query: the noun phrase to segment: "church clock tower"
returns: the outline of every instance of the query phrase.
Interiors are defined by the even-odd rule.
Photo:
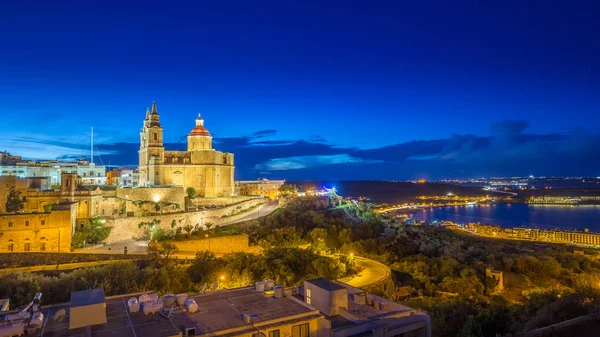
[[[147,109],[143,126],[140,133],[140,140],[139,161],[140,185],[162,185],[162,172],[161,167],[164,162],[163,130],[160,124],[158,112],[157,111],[156,102],[153,102],[151,110]]]

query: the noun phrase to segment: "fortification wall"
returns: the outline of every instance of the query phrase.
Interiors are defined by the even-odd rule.
[[[177,247],[180,252],[196,252],[209,251],[216,254],[226,254],[236,252],[242,252],[255,253],[259,251],[259,247],[255,246],[249,247],[248,234],[241,234],[237,235],[210,238],[194,239],[179,241],[169,241]]]
[[[183,227],[189,224],[193,226],[197,225],[202,226],[207,223],[212,223],[216,226],[244,217],[248,213],[242,213],[234,216],[222,217],[236,211],[238,206],[244,209],[266,202],[262,199],[252,199],[244,202],[223,208],[213,209],[208,209],[205,211],[199,211],[148,216],[111,219],[107,221],[107,225],[112,226],[111,234],[105,241],[108,243],[131,240],[135,240],[144,238],[146,229],[137,227],[140,222],[150,222],[155,219],[160,220],[159,228],[166,230],[175,230],[179,227]]]

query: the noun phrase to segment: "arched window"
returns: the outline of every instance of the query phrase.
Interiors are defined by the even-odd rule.
[[[13,252],[14,250],[14,244],[13,240],[9,240],[8,243],[8,250],[9,252]]]
[[[24,246],[24,250],[25,252],[29,252],[31,247],[30,241],[27,237],[24,241],[25,241]]]
[[[40,251],[45,252],[46,250],[46,245],[47,241],[45,237],[41,237],[43,238],[40,238],[40,243],[39,248],[40,246]]]

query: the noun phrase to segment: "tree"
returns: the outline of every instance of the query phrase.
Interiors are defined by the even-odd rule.
[[[279,189],[279,191],[282,195],[287,196],[293,196],[297,195],[298,191],[298,190],[296,186],[292,184],[283,184]]]
[[[160,242],[158,243],[150,243],[148,246],[148,254],[154,258],[155,262],[161,266],[169,267],[170,258],[177,253],[178,249],[174,244],[165,242]]]
[[[210,222],[207,223],[203,225],[205,226],[207,231],[211,231],[210,230],[214,225],[214,223]]]
[[[22,193],[18,191],[12,187],[7,197],[6,205],[6,212],[9,213],[16,213],[21,211],[24,209],[24,205]]]
[[[185,189],[187,190],[186,191],[187,195],[190,200],[195,198],[197,195],[197,193],[194,187],[189,187]]]
[[[214,281],[217,277],[217,271],[221,268],[222,264],[220,260],[212,253],[208,252],[199,252],[196,256],[192,264],[188,269],[188,272],[193,282],[210,282]]]
[[[183,226],[183,230],[185,230],[187,232],[188,236],[190,235],[194,228],[191,224],[185,224],[187,225]]]

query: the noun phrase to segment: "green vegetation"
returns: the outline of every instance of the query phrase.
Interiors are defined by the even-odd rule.
[[[22,193],[14,188],[11,188],[9,193],[7,197],[7,200],[5,205],[5,209],[7,213],[15,213],[20,212],[24,209],[24,205]]]
[[[584,254],[573,254],[569,246],[482,238],[443,228],[406,226],[373,213],[371,204],[343,202],[334,208],[318,211],[324,203],[312,198],[295,201],[266,217],[221,229],[207,222],[205,230],[199,226],[178,226],[175,231],[156,230],[151,234],[159,242],[152,246],[148,258],[134,262],[123,262],[77,270],[71,273],[40,275],[0,274],[0,298],[8,295],[15,304],[21,304],[37,291],[50,292],[47,298],[52,302],[67,301],[69,291],[103,286],[107,295],[145,290],[155,290],[162,293],[193,292],[200,291],[206,282],[210,289],[216,281],[220,287],[236,287],[250,285],[259,280],[274,279],[276,283],[288,286],[298,285],[305,279],[316,277],[335,279],[355,273],[352,261],[343,254],[326,256],[321,254],[352,253],[380,261],[391,267],[394,286],[380,290],[380,295],[427,311],[432,319],[433,336],[492,336],[509,333],[515,335],[575,317],[600,311],[600,263],[592,250],[584,250]],[[258,244],[264,249],[261,255],[238,253],[217,257],[209,253],[199,253],[194,260],[186,262],[172,258],[176,248],[163,240],[225,235],[239,232],[247,233],[252,244]],[[487,268],[503,271],[505,289],[500,289],[495,281],[484,276]]]
[[[44,212],[49,212],[51,211],[53,206],[55,205],[51,203],[44,205],[43,208]]]
[[[283,196],[297,196],[298,192],[296,185],[292,184],[283,184],[279,189],[280,194]]]
[[[433,336],[492,336],[509,333],[515,334],[600,310],[600,262],[588,255],[574,255],[565,246],[489,239],[471,236],[443,228],[405,226],[392,220],[386,220],[373,213],[371,205],[360,203],[346,203],[325,211],[314,211],[309,204],[297,202],[265,218],[239,225],[240,230],[249,234],[252,242],[268,249],[272,247],[293,247],[309,243],[316,251],[352,253],[381,261],[392,268],[395,287],[379,294],[427,311],[432,317]],[[504,288],[501,292],[494,280],[484,277],[487,267],[504,272]]]
[[[316,277],[337,278],[345,276],[352,272],[352,262],[318,255],[311,251],[298,248],[269,250],[260,255],[241,253],[230,254],[219,258],[210,253],[199,253],[193,261],[173,260],[172,255],[177,251],[173,245],[166,243],[159,243],[151,247],[147,258],[141,260],[116,262],[111,264],[78,269],[68,273],[0,273],[0,298],[10,298],[11,305],[18,306],[28,303],[36,292],[41,291],[44,295],[44,303],[49,304],[69,301],[70,292],[101,287],[107,296],[134,292],[151,290],[166,293],[200,292],[206,282],[212,288],[213,282],[219,282],[219,287],[231,288],[251,285],[260,280],[273,279],[279,284],[288,286],[299,285],[304,279]]]
[[[75,254],[71,253],[40,253],[30,252],[28,253],[18,253],[2,254],[2,258],[0,261],[0,269],[26,267],[44,265],[53,265],[73,263],[90,262],[102,261],[120,259],[130,259],[133,257],[117,254],[85,254],[79,253]]]
[[[191,187],[187,187],[186,189],[186,193],[188,197],[190,200],[195,198],[197,196],[197,192],[196,192],[195,188]]]
[[[111,231],[111,227],[105,225],[103,219],[97,218],[92,218],[86,223],[84,223],[82,228],[78,230],[73,234],[72,239],[71,246],[74,248],[84,248],[84,247],[101,243],[104,240],[109,236]]]

